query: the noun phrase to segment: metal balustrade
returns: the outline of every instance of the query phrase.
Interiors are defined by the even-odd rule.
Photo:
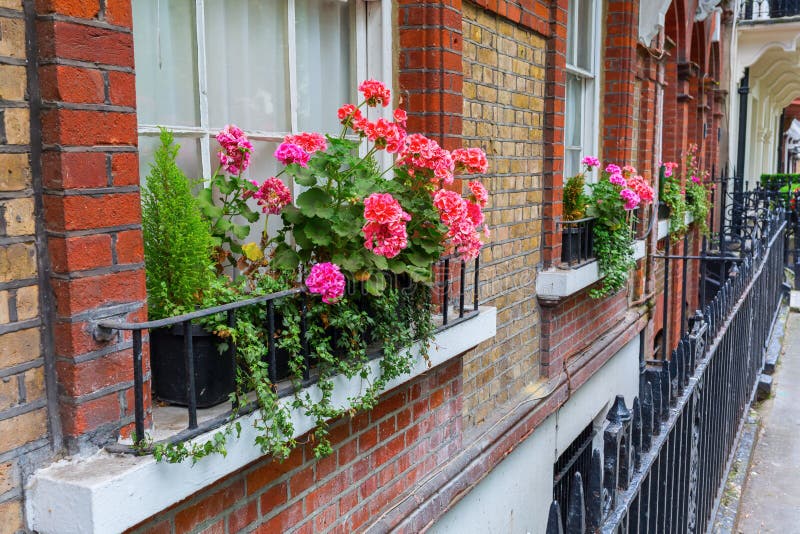
[[[800,15],[800,0],[740,0],[738,14],[739,20],[748,21],[764,21],[788,17],[792,17]]]
[[[143,364],[143,347],[146,332],[156,329],[177,326],[190,333],[193,323],[202,318],[224,313],[227,317],[227,325],[235,325],[237,311],[247,307],[258,306],[265,307],[267,326],[269,334],[267,360],[269,377],[280,396],[288,396],[294,391],[290,380],[281,381],[276,369],[287,367],[291,355],[276,348],[276,303],[284,298],[300,299],[302,356],[305,363],[301,386],[306,387],[316,382],[313,370],[313,351],[307,340],[307,299],[313,298],[303,286],[294,289],[252,298],[155,321],[129,322],[106,320],[97,323],[100,335],[109,339],[119,332],[130,331],[132,338],[135,440],[142,444],[146,437],[146,417],[144,404],[145,388],[145,376]],[[474,267],[468,270],[466,262],[454,256],[446,256],[433,267],[437,279],[433,286],[433,299],[442,319],[437,331],[449,328],[478,314],[480,265],[478,259],[474,260]],[[198,422],[194,351],[192,336],[187,334],[183,339],[183,359],[185,368],[188,423],[186,428],[163,440],[148,444],[175,443],[187,440],[224,425],[234,415],[245,415],[257,408],[253,402],[243,406],[231,406],[230,410],[204,421]],[[135,453],[140,451],[137,445],[114,444],[107,447],[114,452]],[[236,362],[236,350],[232,342],[223,356]],[[468,303],[466,297],[467,290],[472,292],[472,302]],[[373,358],[381,356],[378,349],[371,354]]]
[[[741,424],[753,397],[772,328],[777,319],[782,297],[785,234],[788,226],[783,210],[779,208],[763,213],[752,225],[756,230],[748,248],[709,304],[691,318],[689,331],[684,334],[668,360],[650,363],[641,376],[638,396],[629,407],[619,395],[608,414],[603,437],[603,450],[594,450],[588,471],[575,473],[566,510],[555,500],[551,504],[547,533],[701,533],[710,531]]]

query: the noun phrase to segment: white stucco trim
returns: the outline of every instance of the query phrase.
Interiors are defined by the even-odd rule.
[[[561,269],[553,268],[541,271],[537,274],[536,285],[536,294],[543,299],[559,299],[572,295],[598,281],[602,276],[599,270],[598,263],[596,260],[573,269]],[[635,240],[634,245],[634,259],[638,261],[645,256],[645,240]]]
[[[666,237],[669,233],[669,219],[660,219],[657,224],[657,240],[660,240]],[[686,212],[684,215],[684,221],[687,226],[694,221],[693,216],[691,213]]]
[[[671,0],[642,0],[640,4],[638,32],[639,41],[646,46],[650,45],[653,39],[664,26],[666,13],[671,3]]]
[[[137,457],[100,451],[90,457],[66,459],[39,470],[30,478],[25,489],[26,516],[29,528],[43,534],[108,534],[123,531],[264,456],[255,444],[254,413],[241,418],[242,433],[239,438],[230,437],[227,446],[228,456],[213,455],[202,459],[193,467],[190,462],[178,464],[158,463],[150,456]],[[431,367],[435,367],[459,355],[494,336],[496,332],[496,307],[481,307],[478,315],[441,332],[436,335],[429,354]],[[346,399],[358,394],[362,387],[361,379],[338,377],[335,381],[333,404],[342,407],[350,405]],[[314,428],[314,421],[297,410],[291,410],[296,437]],[[385,390],[394,388],[428,371],[428,366],[421,357],[410,374],[390,382]],[[370,363],[374,375],[379,370],[379,359]],[[212,431],[192,441],[205,441],[211,437]],[[320,393],[315,385],[306,389],[313,395]]]

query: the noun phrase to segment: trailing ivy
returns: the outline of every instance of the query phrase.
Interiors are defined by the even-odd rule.
[[[603,278],[599,287],[591,289],[589,293],[592,298],[599,298],[615,293],[623,288],[627,281],[629,271],[636,265],[633,256],[633,235],[631,225],[635,217],[631,212],[624,209],[624,203],[620,196],[619,187],[610,182],[605,172],[600,180],[592,186],[594,206],[597,218],[593,227],[594,249]]]

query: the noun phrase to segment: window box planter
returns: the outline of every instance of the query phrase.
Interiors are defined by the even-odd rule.
[[[571,266],[581,265],[594,259],[593,240],[593,229],[595,218],[591,217],[572,221],[562,221],[562,246],[561,261]]]
[[[200,408],[205,408],[219,404],[227,400],[235,388],[235,359],[229,350],[222,354],[218,349],[215,336],[198,325],[191,325],[191,344],[193,364],[195,405]],[[150,333],[152,378],[154,396],[160,400],[173,404],[187,406],[189,398],[185,355],[187,347],[183,323],[169,328],[154,329]]]

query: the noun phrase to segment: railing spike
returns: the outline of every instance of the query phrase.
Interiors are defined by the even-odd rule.
[[[607,420],[613,423],[621,423],[629,421],[632,416],[625,404],[624,396],[618,394],[612,407],[609,411],[606,417]]]
[[[566,521],[566,534],[585,534],[586,530],[586,521],[582,478],[580,472],[576,472],[574,475],[570,492]]]
[[[603,469],[600,451],[595,449],[592,453],[588,482],[588,495],[586,495],[587,529],[588,532],[594,532],[599,529],[603,518]]]
[[[632,429],[632,444],[634,456],[634,466],[637,471],[641,465],[642,443],[642,435],[643,427],[642,414],[640,402],[638,397],[634,398],[632,412],[633,410]]]
[[[546,534],[564,534],[561,518],[560,508],[558,503],[555,499],[551,504],[548,515],[548,519],[546,529]]]

